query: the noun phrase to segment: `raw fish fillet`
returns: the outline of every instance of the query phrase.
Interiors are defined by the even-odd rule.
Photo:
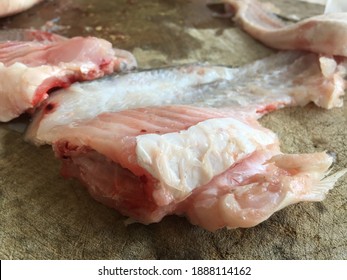
[[[57,130],[60,139],[53,144],[54,152],[63,162],[62,174],[66,177],[75,177],[81,181],[96,200],[116,209],[133,220],[147,224],[160,221],[164,216],[171,214],[185,215],[193,223],[212,231],[224,227],[232,228],[253,226],[265,220],[276,211],[288,205],[302,201],[321,201],[337,180],[346,170],[327,176],[333,159],[325,153],[301,155],[287,155],[280,152],[278,140],[274,133],[260,125],[256,120],[258,113],[251,108],[203,108],[180,105],[125,110],[120,112],[104,113],[91,120],[78,121],[71,125],[60,126]]]
[[[343,106],[341,97],[344,93],[345,83],[343,79],[346,73],[345,66],[332,58],[322,57],[315,54],[302,52],[281,52],[274,55],[239,68],[233,68],[198,65],[189,65],[176,68],[171,68],[132,73],[125,75],[113,76],[90,82],[76,83],[69,88],[60,90],[51,94],[37,112],[26,134],[26,139],[37,144],[52,143],[56,138],[56,128],[62,125],[72,124],[77,121],[93,118],[103,112],[113,112],[142,107],[175,104],[192,104],[202,107],[247,107],[254,106],[253,110],[262,114],[280,107],[298,105],[303,106],[312,101],[319,106],[329,108]]]
[[[42,0],[1,0],[0,3],[0,17],[2,17],[12,15],[26,10],[30,8],[38,3],[44,1]]]
[[[128,52],[121,50],[113,49],[111,43],[104,40],[93,37],[76,37],[69,39],[64,39],[63,37],[45,32],[24,30],[22,34],[18,31],[9,31],[9,38],[19,38],[21,41],[4,41],[4,33],[0,33],[0,78],[2,82],[0,86],[0,121],[8,121],[18,116],[29,109],[33,108],[39,104],[48,97],[48,93],[53,89],[59,87],[66,87],[75,81],[95,79],[114,72],[125,71],[132,69],[136,66],[136,62],[133,56]]]
[[[309,18],[294,24],[286,24],[274,15],[267,11],[261,3],[256,0],[225,0],[229,10],[233,10],[235,15],[234,20],[248,33],[253,37],[269,47],[282,50],[303,50],[328,55],[332,55],[347,56],[347,24],[347,13],[330,13]]]

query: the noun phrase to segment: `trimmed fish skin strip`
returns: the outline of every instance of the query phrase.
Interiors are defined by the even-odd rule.
[[[281,52],[274,55],[239,68],[233,68],[198,65],[189,65],[176,68],[171,68],[131,73],[124,75],[109,77],[94,81],[74,84],[67,89],[60,90],[51,94],[38,110],[26,133],[26,140],[39,145],[53,142],[55,138],[55,127],[94,117],[103,112],[113,112],[142,107],[175,104],[191,104],[201,107],[239,107],[250,108],[260,116],[277,108],[296,105],[303,106],[310,102],[325,108],[342,107],[342,98],[344,94],[346,69],[343,63],[339,63],[332,58],[324,57],[311,53],[297,52]]]
[[[275,212],[288,205],[302,201],[320,201],[333,186],[337,179],[345,174],[345,170],[325,178],[332,163],[332,157],[324,153],[301,155],[286,155],[281,153],[276,135],[259,124],[253,114],[241,113],[236,110],[228,110],[187,106],[162,106],[102,114],[91,120],[77,122],[72,126],[60,126],[60,139],[52,145],[56,155],[63,163],[62,174],[66,177],[76,177],[84,184],[95,199],[119,211],[133,220],[146,224],[160,221],[164,216],[172,214],[185,215],[192,223],[212,231],[225,227],[232,228],[253,226],[265,220]],[[154,139],[158,140],[154,146],[148,146],[142,141]],[[243,136],[235,132],[240,123],[243,128]],[[177,156],[180,152],[187,154],[183,157]],[[171,144],[169,151],[164,147]],[[201,135],[197,136],[197,130],[201,131]]]
[[[306,19],[294,24],[287,25],[266,10],[262,4],[256,0],[226,0],[224,1],[235,14],[234,19],[240,26],[245,31],[253,37],[269,47],[281,50],[302,50],[309,51],[330,56],[347,56],[347,24],[347,13],[332,13],[316,16]]]
[[[54,88],[59,87],[67,87],[72,83],[79,80],[92,80],[117,71],[126,71],[136,67],[136,62],[133,56],[126,51],[113,49],[111,43],[104,40],[93,37],[76,37],[69,39],[63,39],[59,36],[49,36],[47,32],[42,32],[41,36],[39,31],[31,32],[24,30],[22,37],[32,41],[10,41],[0,43],[0,77],[7,82],[0,85],[0,121],[8,121],[18,116],[28,110],[35,107],[48,97],[48,92]],[[10,37],[15,35],[10,31]]]

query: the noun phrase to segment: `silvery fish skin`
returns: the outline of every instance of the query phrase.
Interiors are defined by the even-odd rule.
[[[77,121],[93,118],[101,113],[118,111],[149,106],[155,106],[175,104],[188,104],[203,107],[240,107],[260,116],[269,111],[286,106],[298,105],[303,106],[310,102],[325,108],[337,107],[342,105],[341,97],[344,93],[344,67],[340,65],[332,58],[319,57],[318,55],[301,52],[282,52],[239,68],[231,68],[219,66],[197,65],[190,65],[131,73],[109,77],[90,82],[76,83],[66,89],[59,90],[51,94],[36,113],[26,133],[26,139],[38,145],[53,142],[55,138],[55,127],[68,124],[72,125]]]
[[[52,41],[57,41],[64,40],[68,39],[64,37],[59,35],[47,32],[35,30],[27,29],[11,29],[7,30],[0,30],[0,43],[14,41],[36,41],[34,40],[41,41],[45,41],[43,40]]]

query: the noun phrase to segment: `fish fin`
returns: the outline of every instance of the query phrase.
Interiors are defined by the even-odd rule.
[[[312,193],[316,194],[320,194],[324,196],[327,192],[333,188],[335,184],[338,180],[339,179],[347,173],[347,168],[345,168],[331,175],[328,174],[332,171],[331,170],[327,171],[326,175],[328,175],[316,184],[312,190]]]

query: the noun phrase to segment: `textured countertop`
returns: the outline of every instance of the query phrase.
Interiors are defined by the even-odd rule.
[[[302,203],[290,206],[274,214],[270,219],[251,229],[222,230],[212,233],[190,224],[185,218],[173,216],[167,217],[160,223],[147,226],[139,224],[124,225],[125,217],[93,200],[79,182],[62,178],[59,174],[59,164],[49,147],[37,148],[23,141],[23,134],[12,129],[15,122],[27,122],[27,117],[23,117],[18,121],[0,125],[0,259],[347,259],[347,175],[339,181],[323,202],[315,203]],[[138,60],[140,68],[147,68],[200,61],[224,65],[239,66],[268,55],[273,52],[256,42],[227,19],[214,19],[202,0],[119,0],[109,1],[105,0],[71,1],[56,0],[45,2],[24,13],[0,21],[0,28],[45,28],[66,36],[91,35],[102,37],[109,40],[117,47],[132,51]],[[261,123],[278,134],[283,152],[292,153],[302,153],[328,150],[337,154],[334,171],[347,167],[347,104],[343,108],[326,111],[311,104],[303,108],[288,108],[274,112],[261,119]],[[298,2],[281,0],[272,2],[281,10],[277,12],[283,16],[295,15],[301,18],[322,12],[322,6]]]

